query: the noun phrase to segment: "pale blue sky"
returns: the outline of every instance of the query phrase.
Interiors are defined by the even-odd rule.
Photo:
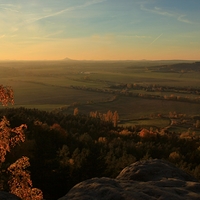
[[[160,59],[189,59],[200,60],[200,0],[116,0],[0,0],[0,60],[5,59],[29,60],[44,59],[62,59],[66,57],[73,59],[96,59],[100,60],[105,59],[133,59],[149,59],[153,60]]]

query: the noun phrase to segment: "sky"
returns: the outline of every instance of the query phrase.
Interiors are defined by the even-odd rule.
[[[139,60],[143,59],[150,60],[170,60],[174,59],[181,60],[200,60],[200,0],[0,0],[0,60],[58,60],[68,58],[78,60]]]

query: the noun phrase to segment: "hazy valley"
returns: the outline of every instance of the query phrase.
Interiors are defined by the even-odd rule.
[[[180,125],[181,130],[195,129],[195,124],[199,114],[200,106],[200,89],[199,85],[200,63],[193,61],[95,61],[74,61],[69,59],[61,61],[5,62],[0,62],[0,78],[1,84],[11,86],[14,91],[15,105],[12,107],[19,107],[36,108],[47,111],[73,114],[73,110],[77,107],[80,114],[89,115],[90,111],[95,112],[105,113],[109,110],[118,112],[120,119],[119,124],[132,126],[137,125],[158,127],[161,128],[172,124],[172,118],[177,126],[173,126],[171,129],[176,129]]]
[[[196,178],[200,180],[200,85],[200,63],[195,61],[82,61],[65,60],[61,61],[14,61],[0,62],[0,83],[4,86],[10,86],[14,91],[15,104],[5,107],[1,106],[0,113],[1,119],[4,115],[10,122],[11,127],[15,127],[25,123],[28,127],[25,132],[26,140],[20,146],[16,146],[6,157],[6,164],[11,163],[22,156],[29,156],[31,165],[30,169],[33,185],[43,191],[45,199],[57,199],[65,195],[73,186],[81,181],[95,177],[105,177],[115,178],[123,168],[136,161],[154,159],[163,159],[171,162]]]

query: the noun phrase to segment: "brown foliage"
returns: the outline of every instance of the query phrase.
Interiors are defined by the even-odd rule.
[[[16,195],[24,200],[42,200],[43,196],[42,191],[36,188],[32,188],[32,182],[30,177],[30,173],[25,169],[30,166],[29,160],[30,159],[26,157],[22,157],[8,167],[8,172],[10,172],[10,179],[8,182],[8,184],[10,188],[10,192]],[[1,164],[5,161],[5,157],[8,151],[9,153],[11,149],[12,148],[21,142],[25,142],[25,138],[24,129],[28,128],[26,124],[22,124],[21,126],[13,128],[10,128],[10,123],[4,116],[0,122],[0,167],[2,166]],[[14,103],[13,96],[13,90],[9,87],[5,87],[1,85],[0,86],[0,102],[5,106],[9,103]],[[0,178],[0,188],[3,189],[4,180]],[[0,175],[2,175],[2,173],[7,171],[0,169]]]
[[[74,111],[73,115],[75,116],[79,114],[79,111],[77,107],[74,109]]]
[[[2,85],[0,85],[0,102],[3,103],[1,104],[5,106],[9,104],[8,103],[14,104],[14,100],[13,89],[12,91],[11,87],[6,87]]]
[[[8,120],[4,117],[3,118],[0,122],[0,161],[1,163],[5,161],[5,156],[7,152],[10,152],[10,148],[15,146],[21,142],[24,142],[25,140],[25,138],[24,131],[22,131],[28,127],[24,124],[18,127],[12,128],[9,127],[10,125]]]
[[[117,111],[116,111],[113,113],[112,111],[108,110],[108,112],[104,114],[100,113],[96,111],[97,112],[90,112],[90,117],[99,118],[104,121],[111,122],[113,123],[114,127],[117,127],[119,119],[119,116]]]
[[[30,175],[30,173],[25,169],[30,166],[29,159],[30,158],[24,157],[23,157],[19,159],[14,163],[9,166],[8,171],[10,172],[11,176],[11,177],[8,183],[10,188],[10,192],[16,195],[24,200],[42,200],[43,198],[43,196],[42,191],[36,188],[32,188],[32,183]]]

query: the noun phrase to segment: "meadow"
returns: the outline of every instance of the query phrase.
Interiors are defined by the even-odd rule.
[[[81,114],[89,115],[90,111],[97,111],[101,113],[105,113],[109,110],[119,112],[120,124],[124,126],[150,126],[162,128],[170,125],[169,113],[171,112],[185,115],[185,119],[192,118],[200,114],[200,102],[189,101],[190,98],[199,100],[200,96],[199,92],[200,88],[200,67],[197,62],[194,69],[194,61],[101,61],[61,61],[5,61],[0,62],[0,84],[13,87],[14,92],[15,104],[11,107],[21,107],[34,108],[54,112],[63,112],[71,115],[76,106]],[[154,85],[173,89],[157,91],[146,90]],[[182,97],[187,99],[183,101],[179,101],[170,97],[169,95]],[[150,97],[145,97],[145,94],[163,97],[167,96],[168,99]],[[132,85],[138,85],[142,88],[134,88]],[[140,96],[130,95],[130,92],[134,94],[140,94]],[[187,130],[191,125],[184,128]],[[131,84],[131,88],[126,85]]]

